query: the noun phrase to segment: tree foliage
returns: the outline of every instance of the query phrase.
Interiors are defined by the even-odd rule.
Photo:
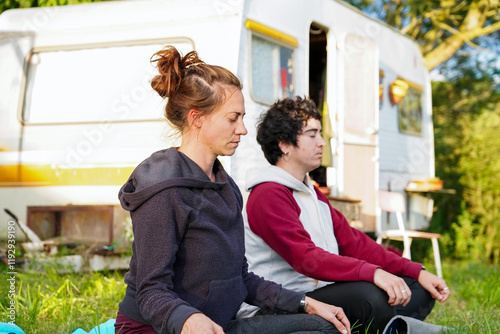
[[[417,40],[424,56],[427,68],[440,76],[443,80],[432,82],[436,175],[444,180],[444,184],[457,191],[456,196],[444,198],[447,210],[435,212],[432,228],[447,235],[442,240],[447,242],[447,248],[456,258],[467,258],[477,260],[488,259],[496,263],[500,262],[500,137],[496,133],[500,123],[500,18],[500,0],[347,0],[354,5]]]
[[[457,195],[449,200],[453,203],[450,207],[453,211],[451,220],[438,219],[441,228],[452,233],[454,255],[459,258],[467,257],[476,260],[489,259],[496,263],[500,261],[500,181],[500,137],[496,134],[500,125],[500,88],[498,78],[500,71],[488,62],[484,63],[472,62],[466,56],[458,56],[443,66],[442,71],[447,75],[447,81],[433,82],[433,115],[435,134],[436,173],[444,182],[457,190]]]
[[[478,38],[500,32],[500,2],[496,0],[442,0],[438,1],[430,0],[348,0],[347,2],[378,18],[406,34],[413,37],[419,42],[425,61],[426,67],[430,70],[447,61],[466,45],[479,47]]]
[[[498,264],[500,257],[500,204],[500,137],[497,132],[500,127],[500,103],[496,110],[488,110],[479,115],[464,131],[464,144],[459,162],[459,166],[462,173],[460,180],[461,184],[465,185],[464,194],[464,199],[468,206],[468,211],[476,218],[475,222],[478,229],[477,235],[473,236],[480,245],[485,249],[479,254],[478,259],[482,258],[491,259]]]
[[[83,3],[94,2],[107,1],[105,0],[0,0],[0,13],[6,10],[11,9],[18,8],[41,7],[55,6],[64,5],[69,5]]]

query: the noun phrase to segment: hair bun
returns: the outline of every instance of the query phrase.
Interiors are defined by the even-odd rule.
[[[162,98],[171,97],[178,90],[186,70],[189,66],[203,64],[205,63],[198,57],[197,51],[191,51],[183,57],[175,47],[171,46],[168,46],[154,54],[151,58],[151,63],[156,63],[159,74],[154,77],[151,82],[152,87]]]
[[[184,69],[194,65],[201,65],[205,64],[199,57],[196,51],[191,51],[188,53],[182,58],[181,63],[181,68]]]

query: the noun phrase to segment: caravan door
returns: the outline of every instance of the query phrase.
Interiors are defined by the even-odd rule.
[[[379,97],[378,90],[379,85],[378,78],[378,49],[375,43],[368,38],[349,34],[345,39],[344,66],[344,127],[341,151],[343,155],[343,189],[342,193],[344,197],[361,200],[362,208],[360,221],[356,227],[366,231],[371,231],[375,230],[376,214],[376,192],[378,185],[378,104]]]

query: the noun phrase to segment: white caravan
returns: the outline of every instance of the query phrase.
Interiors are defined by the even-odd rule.
[[[116,1],[59,7],[8,10],[0,16],[0,207],[0,222],[5,225],[10,219],[2,210],[7,207],[43,239],[61,236],[92,242],[112,243],[122,235],[122,221],[126,215],[118,206],[117,192],[136,165],[155,151],[176,144],[162,115],[164,103],[149,86],[154,70],[149,61],[152,54],[166,45],[175,45],[184,53],[195,49],[206,63],[222,65],[235,73],[242,79],[247,115],[244,120],[249,131],[234,156],[220,158],[245,195],[244,184],[246,171],[266,162],[255,139],[257,118],[279,97],[312,96],[326,117],[323,124],[325,135],[330,134],[328,166],[312,174],[321,186],[327,186],[334,204],[355,203],[361,210],[352,220],[363,231],[374,231],[376,220],[381,218],[376,208],[378,189],[405,190],[411,181],[432,178],[434,174],[433,136],[430,81],[419,49],[414,41],[341,1],[329,0],[211,0],[146,0],[141,1]],[[425,223],[428,212],[424,201],[416,197],[411,202],[410,219],[416,225]]]

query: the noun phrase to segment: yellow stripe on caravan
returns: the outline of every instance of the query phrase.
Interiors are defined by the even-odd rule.
[[[262,24],[249,19],[247,19],[245,23],[245,27],[252,30],[274,38],[282,41],[294,47],[298,47],[298,41],[296,38],[274,29]]]
[[[123,185],[130,175],[135,167],[108,167],[104,166],[100,167],[76,168],[58,168],[51,165],[0,165],[0,187],[19,187],[42,186],[58,186],[81,185]]]

